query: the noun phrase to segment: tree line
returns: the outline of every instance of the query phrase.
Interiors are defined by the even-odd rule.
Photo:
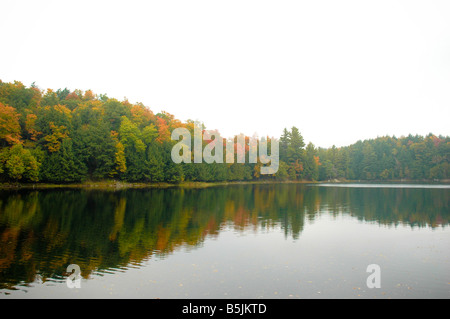
[[[120,101],[104,94],[96,95],[90,90],[48,89],[42,90],[33,84],[29,88],[17,81],[9,83],[0,81],[0,181],[5,182],[28,182],[71,183],[84,181],[115,180],[130,182],[160,182],[177,183],[183,181],[219,182],[228,181],[275,180],[308,180],[315,181],[335,179],[360,180],[392,180],[397,179],[420,180],[448,179],[450,140],[448,136],[436,136],[431,133],[427,136],[383,137],[361,141],[345,147],[320,148],[311,143],[306,144],[298,128],[284,129],[279,139],[279,170],[273,175],[260,174],[262,163],[189,163],[175,164],[171,158],[171,149],[178,142],[171,139],[171,132],[176,128],[185,127],[194,135],[195,121],[189,120],[182,122],[167,112],[154,113],[142,103],[131,103],[127,100]],[[242,151],[248,153],[247,144]]]

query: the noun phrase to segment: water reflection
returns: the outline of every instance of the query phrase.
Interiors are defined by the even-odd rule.
[[[156,256],[163,258],[179,247],[195,247],[201,244],[207,236],[217,236],[225,225],[232,225],[237,232],[256,232],[282,228],[287,238],[299,239],[307,220],[312,221],[321,214],[349,215],[363,221],[376,222],[385,225],[405,224],[414,227],[430,227],[447,226],[449,222],[449,190],[436,188],[363,188],[321,187],[296,184],[278,184],[274,185],[245,185],[199,189],[164,189],[105,191],[81,190],[21,191],[1,191],[0,196],[0,289],[11,289],[37,281],[63,281],[67,265],[74,263],[80,266],[83,278],[88,278],[94,274],[123,271]]]

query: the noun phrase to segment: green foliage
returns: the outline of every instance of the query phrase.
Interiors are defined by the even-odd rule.
[[[16,144],[10,148],[6,148],[2,149],[0,156],[0,171],[5,179],[12,181],[19,181],[34,182],[38,181],[39,169],[40,164],[28,149],[24,149],[21,144]]]
[[[74,135],[76,138],[73,139],[73,151],[77,159],[78,159],[85,165],[87,172],[87,177],[92,180],[100,180],[108,178],[110,172],[114,169],[115,151],[116,153],[115,143],[105,124],[100,121],[97,125],[91,124],[85,125],[77,129]]]
[[[164,166],[162,150],[160,146],[155,143],[151,143],[148,148],[146,152],[146,158],[147,158],[145,166],[145,171],[144,173],[146,181],[151,182],[162,182],[165,180],[164,171]]]
[[[318,180],[319,176],[319,165],[316,159],[317,153],[317,152],[313,144],[310,142],[307,146],[305,152],[304,178],[308,180],[312,180],[313,181]]]
[[[78,182],[82,180],[87,173],[85,165],[79,159],[75,157],[72,146],[73,144],[71,139],[64,139],[61,144],[61,148],[56,152],[51,153],[46,156],[43,162],[40,181],[56,183],[63,183]]]
[[[109,124],[110,130],[118,131],[121,124],[122,115],[123,116],[131,117],[131,111],[129,107],[125,104],[115,99],[109,99],[103,104],[104,116],[104,120]]]

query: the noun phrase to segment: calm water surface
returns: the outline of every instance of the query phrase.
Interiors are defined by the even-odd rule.
[[[326,184],[318,185],[275,184],[213,187],[204,189],[142,189],[114,191],[80,190],[0,191],[0,298],[309,298],[450,298],[450,271],[449,186],[430,185]],[[67,284],[67,266],[76,263],[81,271],[80,288],[69,288]],[[379,264],[381,287],[369,289],[366,283],[369,264]]]

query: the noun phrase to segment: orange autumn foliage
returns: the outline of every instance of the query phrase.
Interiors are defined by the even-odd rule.
[[[166,120],[160,117],[157,117],[157,124],[158,132],[158,136],[156,139],[157,142],[161,144],[165,141],[166,141],[170,140],[171,134],[169,130],[169,126],[167,124]]]
[[[35,123],[37,119],[37,116],[34,114],[28,114],[26,118],[25,126],[27,131],[30,135],[30,139],[36,142],[38,135],[42,134],[42,132],[39,132],[35,127]]]
[[[19,122],[20,114],[13,107],[5,105],[0,102],[0,139],[5,141],[11,145],[22,143],[21,142],[20,130],[21,130]]]
[[[60,149],[61,145],[61,142],[63,139],[68,137],[67,128],[64,126],[58,126],[53,123],[54,122],[50,122],[49,124],[53,134],[45,136],[44,139],[47,143],[47,147],[50,153],[55,152],[56,152]]]

